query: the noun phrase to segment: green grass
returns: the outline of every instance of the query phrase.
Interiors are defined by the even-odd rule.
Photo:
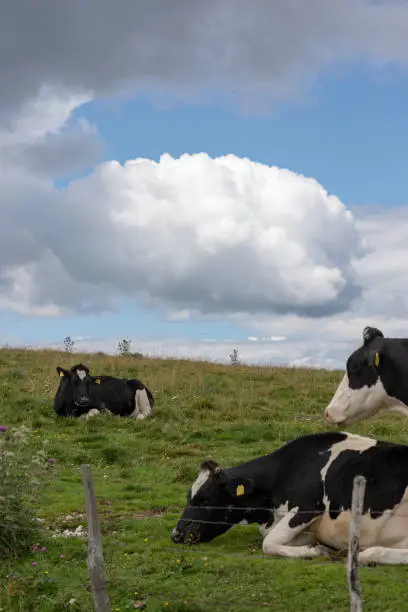
[[[70,354],[5,349],[0,351],[0,423],[10,426],[24,424],[31,428],[30,448],[36,449],[47,439],[48,455],[56,459],[52,479],[41,498],[38,516],[44,519],[44,534],[38,543],[47,547],[46,553],[34,553],[0,569],[0,609],[45,612],[92,610],[86,562],[87,542],[76,538],[50,538],[57,528],[87,524],[79,513],[85,512],[80,467],[83,462],[91,463],[101,522],[111,610],[134,610],[134,600],[146,600],[146,611],[165,610],[183,612],[216,611],[231,608],[238,612],[250,610],[252,604],[267,604],[259,609],[287,612],[291,607],[303,611],[337,611],[349,609],[345,562],[304,561],[264,557],[257,526],[237,527],[210,543],[188,549],[171,544],[170,533],[183,509],[187,492],[204,458],[213,458],[226,467],[269,452],[298,435],[326,430],[321,413],[343,374],[303,369],[232,367],[197,362]],[[58,384],[56,365],[68,367],[82,360],[95,372],[139,377],[151,388],[156,398],[156,414],[146,422],[103,416],[89,422],[56,419],[51,403]],[[366,609],[372,612],[395,611],[407,600],[408,569],[403,567],[361,568],[360,575]],[[353,426],[349,431],[405,442],[406,423],[402,417],[392,416]],[[76,520],[65,521],[67,514],[75,514]]]

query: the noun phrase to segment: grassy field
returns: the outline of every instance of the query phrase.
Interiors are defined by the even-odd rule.
[[[80,465],[85,462],[92,466],[102,528],[111,610],[133,610],[137,601],[146,601],[146,611],[168,610],[182,612],[216,611],[231,608],[238,612],[260,609],[286,612],[290,607],[302,611],[345,611],[349,609],[345,562],[303,561],[264,557],[262,553],[261,537],[256,526],[238,526],[212,542],[189,549],[173,545],[169,536],[185,503],[186,494],[204,458],[212,458],[227,466],[264,454],[299,435],[327,429],[321,418],[323,409],[341,377],[341,373],[301,369],[235,367],[176,360],[159,360],[4,349],[0,351],[0,425],[30,427],[30,450],[39,449],[45,439],[48,456],[55,459],[52,478],[41,496],[38,511],[44,530],[37,543],[48,550],[30,553],[10,566],[3,563],[0,568],[0,609],[47,612],[93,610],[86,564],[86,539],[50,537],[58,529],[86,526]],[[56,365],[68,367],[81,361],[88,364],[93,372],[141,378],[156,395],[156,413],[150,421],[132,421],[115,417],[99,417],[88,422],[56,419],[51,403],[58,384]],[[396,611],[407,601],[408,569],[395,567],[362,568],[361,580],[366,609],[371,612]],[[400,416],[378,419],[350,428],[353,432],[406,442],[407,422]]]

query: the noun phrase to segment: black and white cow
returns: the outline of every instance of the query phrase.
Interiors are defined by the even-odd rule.
[[[60,377],[60,383],[54,401],[54,410],[58,416],[83,417],[88,418],[102,412],[106,412],[125,417],[143,419],[151,415],[154,404],[154,399],[150,390],[140,381],[136,379],[126,379],[109,376],[91,376],[88,367],[79,363],[68,370],[58,366],[57,371]]]
[[[398,413],[408,416],[408,339],[386,338],[379,329],[372,327],[366,327],[363,331],[363,345],[353,352],[348,358],[346,364],[346,372],[324,413],[325,422],[343,427],[365,420],[379,413]]]
[[[188,492],[187,505],[171,535],[174,543],[191,543],[208,542],[227,531],[235,524],[258,523],[263,537],[263,551],[267,554],[289,557],[308,558],[333,554],[333,550],[347,550],[348,543],[353,480],[356,475],[362,475],[367,479],[362,521],[359,559],[361,563],[408,564],[408,446],[395,444],[343,432],[325,432],[299,437],[267,455],[224,470],[214,461],[203,462],[198,477]]]

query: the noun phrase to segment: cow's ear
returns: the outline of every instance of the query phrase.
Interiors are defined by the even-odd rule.
[[[236,497],[240,497],[246,495],[250,495],[254,490],[255,486],[253,480],[248,478],[233,478],[228,481],[227,486],[227,490],[232,496]]]
[[[372,340],[377,337],[379,337],[383,338],[384,336],[383,332],[377,328],[368,326],[364,328],[362,333],[364,345],[367,345]]]
[[[56,369],[56,370],[58,374],[61,378],[65,376],[68,377],[70,376],[70,372],[59,366]]]
[[[367,354],[367,361],[369,366],[372,367],[378,367],[381,365],[383,356],[382,352],[380,348],[376,348],[378,349],[373,349],[368,351]]]
[[[88,376],[89,372],[89,368],[85,365],[81,363],[74,365],[71,369],[71,373],[75,373],[80,370],[83,370]]]
[[[101,379],[98,377],[93,377],[93,381],[94,383],[99,385],[100,383],[101,385]]]
[[[212,460],[206,460],[202,462],[200,466],[200,470],[203,471],[207,470],[211,473],[209,474],[215,475],[219,474],[222,470],[222,469],[218,464],[218,463]]]

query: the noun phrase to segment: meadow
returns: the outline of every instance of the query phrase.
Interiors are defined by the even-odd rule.
[[[338,612],[350,609],[344,559],[303,561],[263,556],[261,536],[256,526],[237,526],[211,543],[189,548],[172,544],[169,535],[184,507],[187,491],[195,478],[202,460],[211,457],[225,467],[267,453],[299,435],[327,430],[321,414],[343,373],[302,369],[220,365],[191,361],[74,354],[50,351],[0,350],[0,424],[10,430],[23,425],[28,428],[28,456],[43,448],[48,462],[42,489],[35,506],[41,531],[25,553],[0,562],[0,610],[32,612],[91,611],[92,605],[86,561],[87,539],[54,537],[56,530],[86,528],[84,500],[80,467],[83,462],[91,464],[101,525],[109,596],[113,612],[135,609],[193,612],[227,610],[242,612],[259,609],[285,612],[289,610]],[[51,404],[58,384],[56,365],[69,367],[79,362],[87,363],[92,372],[140,378],[153,391],[156,400],[155,415],[145,422],[106,416],[86,421],[56,418]],[[407,598],[408,571],[406,567],[377,567],[360,569],[365,610],[383,612],[398,610]],[[398,415],[373,419],[348,430],[404,443],[408,423]]]

